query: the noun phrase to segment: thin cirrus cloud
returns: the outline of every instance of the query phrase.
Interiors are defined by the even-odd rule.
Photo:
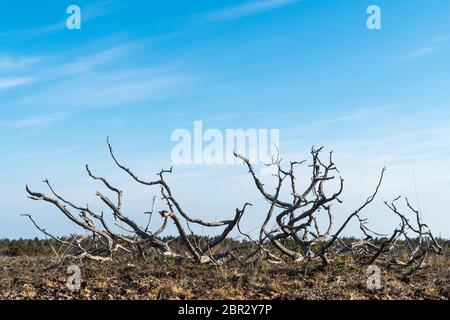
[[[430,47],[426,47],[415,50],[405,55],[401,58],[402,61],[406,61],[418,59],[432,54],[438,51],[439,47],[437,46],[428,46]]]
[[[98,74],[82,74],[76,77],[61,81],[57,79],[51,83],[40,89],[38,93],[30,94],[23,98],[15,101],[13,105],[26,106],[36,106],[45,105],[48,109],[55,108],[59,108],[63,105],[67,111],[72,111],[93,108],[98,108],[118,106],[133,102],[141,102],[159,96],[171,88],[182,83],[186,80],[186,76],[181,74],[168,72],[162,74],[158,72],[154,73],[154,69],[124,69],[126,70],[114,71]]]
[[[4,78],[0,78],[0,90],[4,90],[29,84],[33,82],[33,78],[31,77],[2,77]]]
[[[0,59],[0,72],[22,71],[27,69],[42,60],[40,57],[17,57],[5,56],[1,56]]]
[[[2,127],[12,128],[16,129],[21,128],[27,128],[48,125],[63,119],[67,117],[68,113],[52,113],[50,114],[40,115],[14,120],[7,123],[2,123]]]
[[[90,71],[94,69],[99,66],[108,64],[116,61],[125,56],[134,45],[128,44],[108,49],[92,54],[58,66],[54,71],[61,74],[68,73],[81,73]]]
[[[450,36],[437,36],[432,39],[430,45],[412,51],[406,54],[401,57],[400,61],[406,61],[419,59],[430,55],[436,53],[444,48],[446,44],[450,41]]]
[[[203,20],[213,22],[227,21],[241,18],[272,10],[289,5],[294,4],[302,0],[259,0],[245,3],[234,7],[231,7],[216,11],[208,13],[203,17]]]
[[[406,120],[399,123],[399,115],[380,108],[378,112],[360,112],[361,117],[352,118],[348,117],[349,127],[353,128],[365,118],[371,118],[370,122],[364,122],[364,130],[350,139],[341,139],[345,127],[328,127],[334,132],[333,136],[320,137],[309,127],[293,129],[287,132],[283,131],[285,137],[284,144],[290,143],[289,137],[296,145],[300,144],[297,137],[301,136],[308,142],[317,140],[328,145],[332,145],[334,150],[341,155],[348,155],[345,162],[356,164],[360,166],[373,166],[396,165],[401,166],[408,165],[417,160],[436,161],[441,162],[442,159],[449,159],[450,155],[448,151],[450,147],[450,131],[446,122],[448,114],[438,110],[433,110],[417,115],[402,114],[401,118]],[[436,120],[437,115],[441,116],[442,120]]]
[[[0,127],[10,129],[29,128],[52,124],[62,121],[71,115],[91,109],[124,106],[130,103],[141,103],[166,96],[170,89],[184,85],[191,77],[187,74],[169,66],[145,67],[136,68],[130,67],[119,67],[121,60],[125,57],[132,57],[136,46],[132,43],[127,43],[108,48],[96,48],[96,51],[80,55],[76,58],[67,59],[67,52],[61,52],[50,58],[42,59],[43,63],[35,64],[35,59],[31,57],[18,59],[6,58],[0,61],[0,66],[11,71],[0,77],[0,92],[13,88],[28,85],[26,94],[21,94],[13,99],[5,100],[3,106],[14,109],[15,107],[26,108],[27,112],[33,112],[39,109],[40,115],[29,117],[0,121]],[[31,75],[40,73],[39,80],[25,74]],[[22,69],[19,74],[16,69]]]

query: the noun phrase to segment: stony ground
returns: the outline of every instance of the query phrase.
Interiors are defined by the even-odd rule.
[[[304,266],[296,264],[237,267],[186,264],[178,265],[172,262],[145,262],[141,261],[100,263],[94,262],[84,262],[81,266],[82,281],[80,290],[72,292],[66,288],[67,274],[67,266],[51,267],[52,263],[51,258],[0,257],[0,299],[7,299],[450,299],[449,257],[436,257],[429,261],[429,267],[406,277],[400,273],[384,270],[381,275],[382,289],[378,291],[368,290],[366,285],[367,275],[366,269],[344,261],[334,263],[326,270],[319,270],[311,266],[305,274]]]

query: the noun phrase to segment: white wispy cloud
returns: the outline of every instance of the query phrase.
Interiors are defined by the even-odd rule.
[[[41,61],[41,57],[18,57],[4,56],[0,56],[0,72],[22,71],[30,67],[40,61]]]
[[[327,125],[340,124],[345,122],[349,122],[362,121],[369,119],[381,113],[385,108],[364,108],[362,109],[357,109],[350,113],[333,117],[326,119],[318,121],[311,123],[314,125]]]
[[[177,73],[154,73],[154,69],[123,69],[125,70],[96,73],[81,74],[76,77],[72,77],[65,80],[57,79],[39,90],[40,92],[30,93],[25,97],[14,102],[14,105],[31,107],[45,105],[48,110],[64,108],[65,111],[79,111],[85,109],[117,106],[135,102],[140,102],[157,97],[169,89],[185,81],[187,76]]]
[[[450,35],[441,35],[433,37],[433,40],[432,38],[433,43],[438,44],[443,44],[448,42],[449,40],[450,42]]]
[[[298,2],[302,0],[259,0],[245,3],[234,7],[231,7],[209,13],[204,16],[204,21],[212,21],[214,22],[231,20],[240,18],[268,11],[292,4],[293,4]]]
[[[2,127],[13,128],[25,128],[41,126],[50,124],[65,118],[69,114],[65,113],[52,113],[50,114],[40,115],[23,118],[10,121],[2,123]]]
[[[406,61],[413,60],[425,57],[435,53],[444,48],[444,47],[450,40],[450,36],[437,36],[432,38],[429,45],[411,51],[403,55],[400,59],[400,61]]]
[[[66,73],[81,73],[89,71],[101,65],[104,65],[115,61],[126,55],[131,49],[132,45],[125,45],[107,49],[106,50],[82,57],[57,67],[56,71],[63,74]]]
[[[108,47],[89,44],[77,52],[74,59],[70,51],[57,52],[37,63],[38,58],[22,56],[22,58],[4,57],[0,59],[0,70],[5,70],[4,76],[0,78],[0,91],[28,85],[26,93],[9,100],[4,101],[2,107],[9,108],[22,108],[24,117],[7,121],[0,121],[0,127],[4,128],[17,129],[50,125],[65,119],[69,116],[95,108],[117,107],[152,101],[165,96],[174,89],[185,84],[191,77],[178,69],[168,65],[159,65],[154,67],[144,66],[139,68],[129,67],[119,67],[122,60],[132,58],[134,51],[139,45],[133,42],[121,43]],[[37,109],[41,114],[30,116],[26,113],[35,114]],[[39,74],[39,79],[34,75]]]
[[[428,46],[430,47],[426,47],[415,50],[404,55],[401,60],[404,61],[412,60],[424,57],[434,53],[437,51],[438,51],[439,47],[437,46]]]
[[[64,30],[65,24],[64,26],[64,21],[59,22],[43,26],[27,29],[15,30],[9,31],[5,31],[0,33],[0,38],[16,38],[16,39],[21,37],[30,38],[41,36]]]
[[[0,90],[3,90],[12,88],[29,84],[34,81],[32,77],[2,77],[4,78],[0,78]]]

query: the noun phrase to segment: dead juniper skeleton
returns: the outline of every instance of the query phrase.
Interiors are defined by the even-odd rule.
[[[115,194],[115,202],[98,190],[96,194],[111,211],[114,218],[120,221],[128,227],[130,231],[134,233],[133,237],[126,237],[113,231],[106,221],[103,212],[97,213],[88,206],[79,206],[65,199],[56,192],[48,180],[43,181],[52,193],[52,197],[40,193],[34,192],[26,185],[26,190],[31,200],[40,200],[53,204],[70,220],[91,234],[87,236],[81,237],[73,235],[71,242],[58,240],[58,242],[70,248],[72,253],[68,257],[84,257],[96,260],[111,260],[116,251],[121,250],[129,253],[137,251],[141,253],[150,247],[163,256],[183,257],[171,249],[168,243],[161,240],[160,236],[167,226],[169,219],[174,223],[183,242],[189,253],[187,257],[199,263],[203,263],[223,259],[228,253],[212,254],[212,250],[220,244],[228,235],[232,231],[238,220],[243,214],[248,204],[243,205],[242,209],[237,208],[233,219],[213,222],[208,222],[188,215],[174,196],[171,189],[165,180],[165,174],[172,173],[172,168],[168,170],[161,170],[158,174],[158,179],[151,181],[146,181],[140,178],[117,160],[108,138],[109,152],[116,165],[130,176],[137,183],[147,186],[159,186],[161,194],[167,206],[167,210],[159,211],[163,220],[160,228],[153,232],[148,229],[153,212],[147,213],[151,216],[146,227],[139,226],[136,222],[126,216],[122,209],[123,195],[122,191],[110,184],[106,178],[95,175],[86,164],[86,172],[93,179],[102,182],[104,186]],[[225,227],[222,233],[201,247],[189,238],[181,220],[188,224],[196,224],[208,228]],[[30,215],[27,215],[39,230],[53,239],[58,239],[37,225]],[[71,210],[78,211],[78,216],[74,214]],[[96,226],[94,221],[99,222],[100,226]]]
[[[356,257],[356,251],[361,251],[361,247],[365,249],[369,254],[370,260],[367,263],[372,264],[377,260],[383,260],[390,266],[413,267],[413,269],[422,267],[426,258],[430,254],[442,254],[442,248],[435,239],[428,226],[422,222],[419,211],[413,208],[406,197],[405,202],[407,209],[411,211],[414,215],[415,222],[412,222],[408,219],[406,214],[400,212],[396,204],[402,197],[398,197],[390,203],[385,202],[385,205],[395,214],[399,217],[400,221],[399,227],[395,229],[390,237],[377,246],[370,243],[371,236],[363,226],[361,227],[366,235],[366,239],[352,245],[352,251]],[[405,249],[407,250],[398,250],[398,248]]]
[[[271,194],[258,177],[251,162],[241,155],[235,154],[247,167],[259,192],[269,204],[264,221],[259,229],[259,236],[255,239],[241,229],[240,223],[245,211],[252,204],[246,203],[240,208],[236,208],[233,219],[213,222],[209,222],[190,216],[175,197],[165,178],[166,174],[172,173],[172,169],[159,171],[157,180],[149,181],[141,179],[132,171],[119,162],[108,139],[109,152],[115,164],[136,182],[142,185],[159,187],[166,209],[159,212],[162,219],[160,227],[155,231],[148,230],[154,211],[155,197],[151,212],[145,212],[150,216],[147,224],[144,228],[127,216],[122,208],[123,196],[122,191],[109,183],[106,178],[95,175],[86,164],[86,172],[92,179],[100,182],[115,195],[114,201],[99,191],[95,193],[111,212],[115,220],[123,223],[126,227],[115,225],[129,232],[133,236],[125,236],[114,231],[105,218],[104,213],[95,211],[88,206],[80,206],[69,201],[57,193],[48,180],[43,181],[50,189],[51,196],[34,192],[27,186],[26,190],[30,199],[43,201],[53,204],[72,222],[87,231],[87,236],[72,235],[70,239],[62,239],[54,236],[38,225],[31,215],[26,215],[40,231],[61,245],[63,252],[54,250],[59,258],[86,258],[99,261],[112,260],[116,252],[121,251],[126,253],[143,255],[150,250],[162,256],[188,259],[200,263],[222,263],[227,258],[231,257],[240,262],[248,263],[256,260],[265,259],[273,263],[282,263],[286,257],[295,261],[308,261],[319,260],[326,265],[340,253],[351,252],[357,262],[363,264],[381,261],[403,266],[422,265],[428,253],[440,253],[441,249],[426,225],[421,222],[419,213],[407,202],[408,208],[416,214],[417,227],[413,226],[404,214],[400,213],[395,204],[398,199],[387,205],[401,220],[401,224],[390,237],[380,242],[375,237],[380,235],[367,228],[367,220],[361,217],[361,211],[375,199],[381,185],[385,170],[382,171],[374,192],[360,207],[347,216],[343,224],[333,231],[333,205],[342,201],[338,198],[343,192],[344,180],[339,176],[339,186],[334,193],[326,194],[325,185],[334,179],[337,172],[331,152],[326,163],[320,159],[322,148],[311,150],[312,160],[310,166],[312,173],[311,180],[305,189],[300,191],[297,186],[295,168],[305,162],[291,162],[287,170],[283,169],[279,158],[274,159],[270,165],[276,168],[274,176],[276,183],[275,191]],[[243,236],[253,244],[253,249],[247,254],[235,255],[221,246],[224,241],[235,228]],[[202,245],[195,241],[195,236],[190,227],[191,223],[208,228],[224,227],[222,233]],[[170,221],[173,223],[187,252],[179,253],[171,248],[168,241],[163,241],[161,236]],[[346,243],[339,237],[353,218],[358,220],[365,239],[350,243]],[[395,257],[395,250],[400,244],[401,237],[409,253],[408,261],[404,262]],[[282,200],[282,186],[288,183],[290,200]],[[274,220],[276,225],[272,230],[268,230],[268,223]],[[324,216],[328,222],[323,226],[318,220]],[[412,232],[416,238],[412,239],[407,232]]]
[[[266,191],[264,185],[256,175],[253,167],[248,159],[236,154],[247,166],[257,188],[264,198],[270,205],[264,222],[260,230],[258,240],[252,240],[248,234],[240,232],[257,244],[257,249],[250,255],[258,255],[262,253],[273,259],[275,257],[264,247],[267,242],[277,249],[284,256],[296,261],[321,259],[324,264],[329,264],[328,253],[335,242],[339,240],[339,236],[353,217],[357,217],[364,208],[374,200],[382,181],[384,173],[384,168],[375,191],[366,201],[363,205],[351,214],[334,234],[332,234],[333,222],[332,204],[342,202],[339,198],[343,190],[344,181],[340,176],[338,190],[328,196],[325,191],[325,183],[335,179],[334,173],[339,173],[332,159],[332,153],[330,153],[328,163],[324,163],[320,158],[322,148],[316,149],[312,148],[311,152],[312,162],[309,166],[312,170],[311,180],[305,190],[299,191],[296,182],[295,166],[302,164],[306,161],[298,162],[291,162],[288,170],[284,170],[281,165],[282,159],[273,159],[272,165],[276,167],[275,177],[277,181],[275,192],[272,194]],[[280,200],[282,187],[286,180],[289,184],[290,190],[290,201]],[[323,213],[327,216],[327,223],[325,228],[321,230],[317,219]],[[275,229],[269,231],[265,228],[274,215],[277,225]],[[289,248],[283,244],[289,240],[295,244],[295,249]],[[277,261],[282,261],[280,257],[276,257]]]
[[[283,262],[282,257],[287,257],[295,261],[305,261],[320,260],[325,265],[329,264],[331,256],[336,257],[337,253],[350,252],[358,263],[365,264],[371,264],[377,261],[400,266],[422,265],[424,260],[429,253],[441,254],[441,248],[426,225],[421,222],[419,212],[413,208],[406,198],[407,207],[415,213],[416,217],[417,227],[413,226],[404,214],[400,213],[395,206],[396,199],[391,204],[385,203],[401,220],[400,225],[390,237],[380,243],[379,237],[386,238],[386,235],[382,235],[369,229],[367,220],[361,216],[362,210],[372,203],[378,193],[383,180],[385,169],[383,169],[374,191],[359,208],[349,214],[342,224],[333,233],[333,217],[332,206],[343,202],[338,198],[343,192],[344,180],[340,176],[337,191],[328,195],[324,185],[337,178],[333,174],[339,173],[333,161],[333,155],[331,151],[327,163],[323,162],[320,157],[323,148],[311,149],[312,163],[308,166],[312,169],[311,180],[304,190],[299,191],[296,181],[295,167],[306,162],[291,162],[288,169],[283,169],[279,158],[274,158],[271,164],[265,165],[276,167],[274,175],[276,182],[275,192],[271,193],[266,190],[264,185],[257,176],[254,168],[250,161],[239,154],[235,154],[248,168],[257,189],[269,205],[264,222],[259,230],[259,239],[254,239],[248,234],[242,231],[238,223],[237,227],[240,233],[254,244],[256,249],[246,258],[254,260],[263,257],[275,263]],[[364,239],[346,244],[340,237],[343,232],[353,218],[357,220],[364,235]],[[394,256],[403,250],[395,250],[406,246],[409,256],[405,263]],[[281,200],[282,188],[284,184],[288,184],[290,200]],[[276,227],[271,230],[267,229],[268,224],[273,218],[276,222]],[[327,222],[323,226],[318,222],[318,218],[325,216]],[[278,249],[279,255],[274,254],[272,248]],[[408,232],[412,234],[413,240]]]

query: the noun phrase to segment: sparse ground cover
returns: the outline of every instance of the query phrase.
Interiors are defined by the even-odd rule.
[[[52,267],[52,257],[47,256],[39,257],[0,257],[0,299],[7,299],[450,299],[450,291],[449,256],[433,256],[427,262],[427,266],[407,276],[402,272],[391,270],[383,270],[381,275],[382,289],[375,291],[367,289],[367,269],[356,265],[344,257],[334,262],[322,271],[318,265],[311,265],[305,270],[305,265],[298,263],[288,263],[277,265],[266,263],[260,265],[236,266],[217,266],[209,264],[203,265],[186,262],[179,264],[170,259],[165,261],[149,260],[117,261],[100,263],[86,260],[80,265],[82,281],[80,291],[70,291],[66,285],[68,276],[66,273],[68,264]]]

